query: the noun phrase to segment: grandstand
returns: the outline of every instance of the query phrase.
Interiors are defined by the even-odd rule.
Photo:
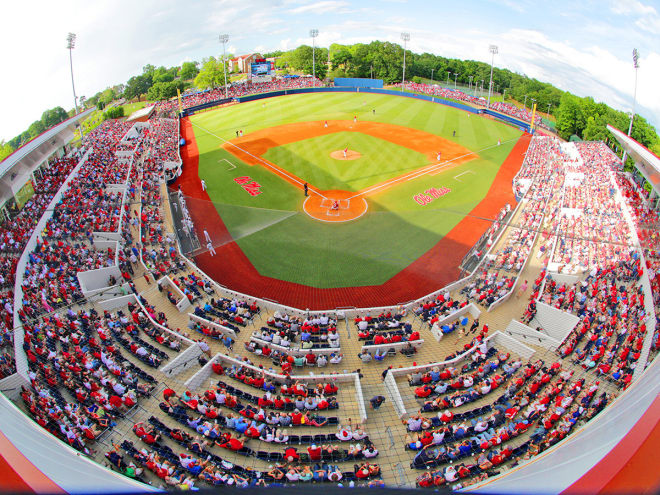
[[[160,102],[145,122],[107,120],[87,136],[78,149],[68,148],[68,133],[57,143],[50,134],[28,144],[34,148],[54,142],[36,158],[20,150],[0,166],[6,176],[17,166],[31,173],[35,195],[7,215],[2,225],[2,342],[0,414],[1,468],[9,490],[45,492],[142,492],[156,489],[298,485],[446,488],[494,492],[637,490],[658,487],[658,472],[636,477],[629,465],[640,466],[657,436],[660,339],[655,319],[660,290],[656,203],[634,175],[623,172],[619,158],[602,142],[567,143],[532,126],[530,113],[502,104],[473,118],[496,117],[534,132],[522,166],[511,185],[518,204],[501,211],[479,241],[464,277],[418,300],[390,307],[308,309],[287,307],[253,294],[241,294],[212,280],[184,255],[183,242],[207,243],[186,212],[186,196],[166,182],[183,166],[179,148],[181,119],[197,111],[226,103],[224,89],[182,95],[184,115],[177,115],[177,102]],[[258,93],[303,90],[323,83],[302,78],[232,86],[229,99]],[[660,170],[656,157],[612,128],[650,182]],[[483,107],[469,95],[429,85],[409,84],[412,91]]]

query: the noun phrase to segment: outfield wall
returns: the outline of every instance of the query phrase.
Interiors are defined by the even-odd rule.
[[[383,89],[383,79],[359,78],[335,78],[334,83],[335,87],[365,88],[370,88]]]
[[[475,114],[486,114],[499,120],[507,124],[515,126],[525,132],[531,132],[530,124],[507,115],[502,114],[488,109],[483,109],[477,108],[455,101],[424,94],[408,93],[400,91],[384,89],[379,89],[371,87],[359,87],[346,86],[340,87],[300,88],[282,90],[243,96],[230,99],[223,99],[194,106],[184,110],[179,117],[186,117],[194,114],[199,111],[207,109],[234,101],[240,103],[274,97],[297,94],[316,93],[352,92],[380,94],[404,97],[437,103]]]

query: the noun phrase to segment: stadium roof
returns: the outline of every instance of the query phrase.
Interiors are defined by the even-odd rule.
[[[639,171],[652,186],[656,193],[660,195],[660,158],[653,153],[640,143],[623,132],[616,128],[608,124],[607,129],[611,132],[627,153],[635,162],[635,164]]]
[[[155,108],[155,105],[151,105],[138,110],[132,113],[127,119],[127,121],[132,121],[141,119],[149,117]]]
[[[58,124],[45,131],[35,138],[16,150],[4,160],[0,164],[0,178],[21,162],[26,161],[33,165],[38,160],[48,155],[47,151],[66,143],[69,140],[63,140],[60,135],[67,131],[71,135],[77,122],[87,117],[95,108],[91,108]]]

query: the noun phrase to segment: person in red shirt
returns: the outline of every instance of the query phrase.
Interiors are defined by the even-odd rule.
[[[359,479],[365,479],[369,477],[370,473],[368,463],[366,463],[363,465],[358,467],[356,464],[355,469],[355,476]]]
[[[295,409],[291,416],[293,425],[298,425],[302,424],[302,420],[303,414],[297,409]]]
[[[307,450],[308,452],[310,461],[316,461],[321,460],[322,449],[314,444],[312,444]]]
[[[296,449],[292,447],[289,447],[285,450],[284,455],[284,459],[288,462],[294,462],[299,460],[300,458],[299,454],[297,453],[297,449]]]

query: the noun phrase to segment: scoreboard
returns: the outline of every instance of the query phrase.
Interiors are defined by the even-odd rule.
[[[251,64],[251,76],[263,76],[271,74],[272,66],[271,62],[259,62]]]

